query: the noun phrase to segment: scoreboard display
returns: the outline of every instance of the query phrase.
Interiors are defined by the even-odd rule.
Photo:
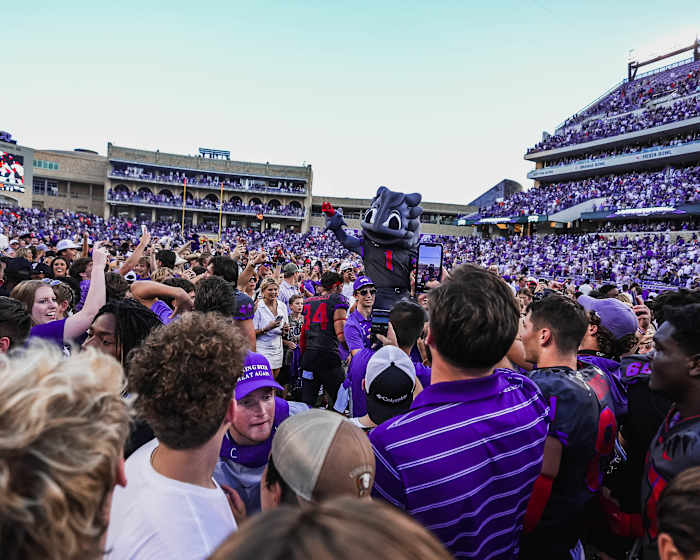
[[[2,151],[0,151],[0,191],[24,192],[24,158],[23,156]]]

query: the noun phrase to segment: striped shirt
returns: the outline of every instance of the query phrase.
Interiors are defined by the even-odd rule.
[[[374,495],[404,510],[436,535],[455,557],[493,559],[517,558],[523,519],[535,480],[540,473],[548,427],[548,408],[535,384],[524,376],[510,371],[496,370],[491,376],[434,384],[425,388],[414,401],[409,411],[382,424],[369,434],[377,458]]]

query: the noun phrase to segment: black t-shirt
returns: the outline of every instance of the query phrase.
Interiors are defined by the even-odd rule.
[[[306,299],[303,312],[304,318],[303,328],[306,332],[306,349],[328,352],[338,354],[338,341],[334,324],[334,314],[337,309],[349,309],[348,300],[341,294],[333,293]]]
[[[549,404],[551,422],[548,435],[558,440],[563,447],[559,471],[553,483],[550,497],[537,528],[523,539],[523,547],[541,555],[543,550],[536,551],[545,543],[551,554],[552,559],[574,547],[583,530],[581,521],[585,505],[593,495],[587,484],[587,473],[595,452],[595,445],[600,413],[598,401],[594,392],[578,373],[567,367],[553,367],[533,370],[529,376],[538,385],[545,401]]]

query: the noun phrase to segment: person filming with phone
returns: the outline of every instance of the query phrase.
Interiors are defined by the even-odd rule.
[[[260,289],[262,299],[258,302],[253,321],[256,338],[256,351],[268,359],[274,377],[276,378],[282,365],[283,359],[283,348],[282,335],[284,330],[288,329],[289,323],[286,305],[278,299],[279,285],[273,277],[263,279]]]

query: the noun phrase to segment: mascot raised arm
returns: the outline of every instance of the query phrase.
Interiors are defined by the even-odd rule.
[[[322,210],[326,216],[326,227],[334,233],[338,240],[345,248],[362,256],[366,275],[373,281],[377,289],[375,309],[390,309],[395,302],[410,295],[410,274],[415,264],[420,234],[420,219],[423,209],[419,206],[422,196],[417,193],[406,194],[392,191],[384,186],[380,186],[370,206],[361,219],[362,234],[358,237],[348,234],[342,227],[347,225],[340,210],[334,209],[330,203],[325,202],[322,206]]]

